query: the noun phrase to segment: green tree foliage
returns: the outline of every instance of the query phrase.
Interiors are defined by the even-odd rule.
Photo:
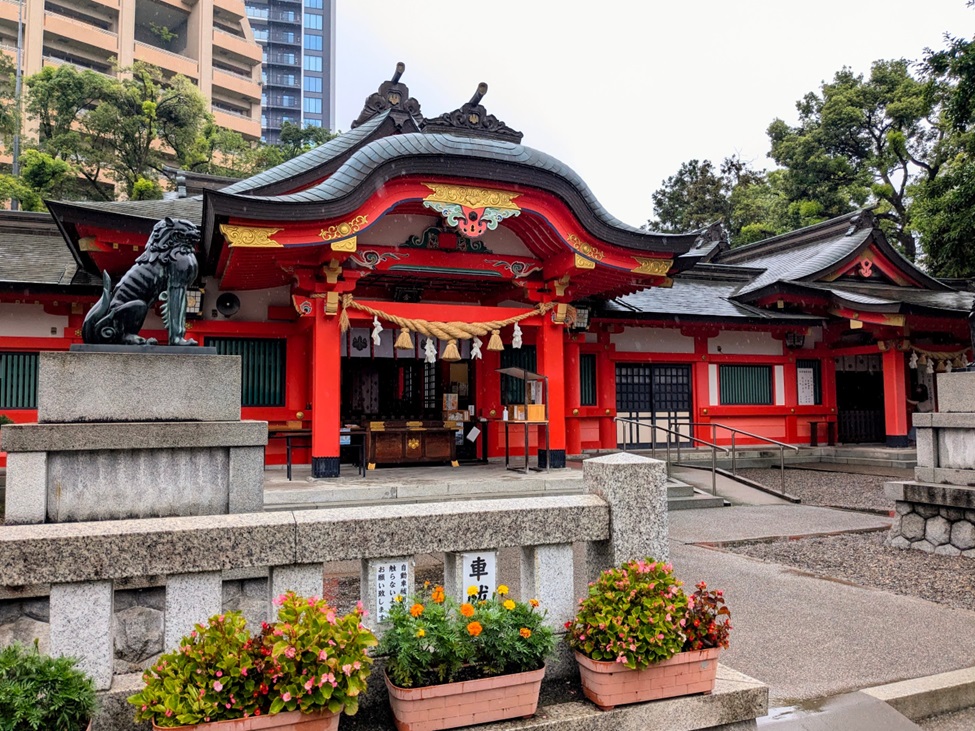
[[[0,138],[6,140],[16,131],[17,110],[15,102],[15,70],[12,60],[5,53],[0,53]]]
[[[647,223],[651,229],[669,233],[691,231],[703,228],[717,221],[727,221],[731,213],[726,180],[714,167],[711,161],[694,159],[682,164],[676,173],[663,181],[662,187],[652,194],[652,198],[656,219]]]
[[[877,204],[878,218],[887,223],[886,230],[913,262],[917,249],[911,225],[912,184],[936,178],[945,160],[945,127],[938,113],[943,90],[932,78],[914,78],[908,60],[876,60],[867,79],[845,68],[836,73],[832,81],[822,84],[819,93],[811,92],[798,102],[799,125],[791,127],[778,118],[768,127],[772,158],[784,168],[783,186],[794,214],[826,218],[846,213],[871,201]]]

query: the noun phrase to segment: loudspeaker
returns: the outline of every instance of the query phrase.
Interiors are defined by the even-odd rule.
[[[216,302],[216,308],[220,314],[228,318],[237,313],[240,307],[240,301],[237,295],[228,292],[220,295]]]

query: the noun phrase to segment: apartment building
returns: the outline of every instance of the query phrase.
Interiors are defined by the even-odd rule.
[[[255,40],[241,0],[23,0],[23,4],[10,0],[0,0],[0,49],[16,53],[18,18],[21,12],[24,24],[23,69],[25,77],[37,72],[44,66],[68,63],[105,74],[113,74],[115,59],[122,68],[138,60],[158,66],[167,74],[181,74],[195,81],[207,99],[218,124],[239,132],[250,140],[260,138],[261,68],[261,49]]]
[[[271,143],[278,141],[282,125],[287,121],[300,126],[310,125],[333,129],[335,120],[334,98],[335,78],[335,0],[247,0],[246,11],[256,39],[263,47],[262,139]]]

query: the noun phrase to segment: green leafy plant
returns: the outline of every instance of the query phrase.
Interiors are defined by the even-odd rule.
[[[688,597],[688,608],[684,629],[686,636],[683,651],[708,649],[718,647],[726,649],[729,647],[729,634],[732,628],[730,620],[731,613],[727,606],[721,590],[709,590],[703,581],[696,585],[696,591]]]
[[[427,686],[540,669],[555,646],[554,633],[544,623],[545,613],[538,610],[539,603],[535,598],[523,603],[508,598],[508,588],[501,584],[489,600],[473,601],[478,589],[472,587],[467,591],[471,601],[460,603],[445,595],[443,586],[426,587],[419,593],[409,597],[397,596],[389,614],[388,625],[377,652],[386,657],[386,671],[393,683],[403,688]]]
[[[641,560],[634,560],[603,572],[596,582],[590,583],[588,596],[581,600],[575,618],[566,624],[570,646],[593,660],[618,662],[632,669],[642,669],[655,662],[665,660],[680,652],[685,642],[684,626],[686,622],[688,599],[681,588],[682,584],[674,575],[671,565],[648,558]]]
[[[0,414],[0,427],[6,424],[11,424],[15,423],[11,418],[4,414]]]
[[[374,634],[361,623],[364,613],[361,608],[339,618],[325,600],[314,597],[306,599],[289,592],[277,598],[278,618],[274,624],[263,623],[261,634],[252,637],[241,614],[234,611],[211,617],[206,626],[200,624],[182,640],[178,649],[165,655],[143,675],[144,689],[127,700],[136,707],[136,721],[153,721],[159,728],[243,718],[297,710],[305,712],[324,710],[352,715],[358,711],[358,696],[365,690],[372,662],[366,651],[377,643]]]
[[[0,731],[84,731],[94,715],[96,707],[95,689],[91,679],[76,667],[76,660],[69,658],[53,658],[39,653],[36,642],[32,648],[16,643],[0,651]]]

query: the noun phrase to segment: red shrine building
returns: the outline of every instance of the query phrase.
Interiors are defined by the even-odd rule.
[[[936,400],[934,373],[961,367],[971,358],[967,319],[974,297],[961,283],[937,281],[892,249],[869,210],[732,250],[717,227],[673,236],[627,226],[607,212],[571,168],[522,142],[522,135],[486,111],[482,103],[486,85],[457,110],[427,118],[397,72],[366,100],[350,131],[291,161],[243,181],[162,202],[49,202],[50,214],[9,214],[0,221],[0,411],[17,422],[35,420],[37,353],[80,343],[83,316],[99,294],[102,270],[117,280],[144,249],[152,227],[166,217],[185,219],[201,226],[200,277],[192,294],[188,338],[242,358],[242,417],[268,421],[272,432],[308,434],[296,461],[311,462],[313,477],[338,477],[355,436],[362,436],[368,465],[449,462],[530,452],[549,467],[563,467],[568,455],[664,440],[663,427],[723,444],[734,430],[793,443],[832,441],[908,446],[910,395],[920,382]],[[151,314],[143,333],[166,341],[162,321]],[[283,461],[283,443],[272,439],[267,462]]]

